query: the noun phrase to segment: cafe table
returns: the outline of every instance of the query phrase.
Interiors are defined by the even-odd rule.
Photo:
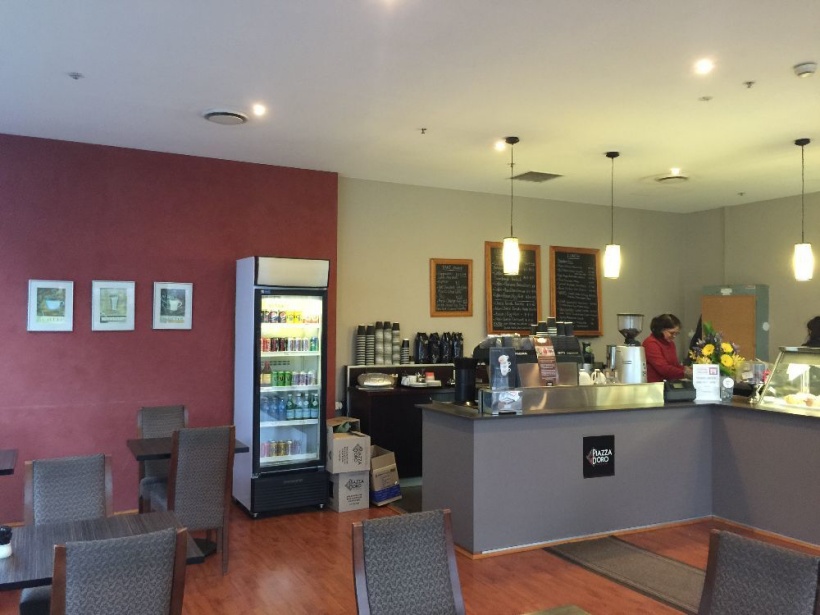
[[[54,545],[68,542],[94,540],[138,535],[172,527],[182,527],[172,512],[153,512],[144,514],[124,514],[91,520],[40,524],[14,527],[11,541],[12,555],[0,561],[0,591],[47,585],[52,582]],[[188,537],[186,563],[197,564],[204,561],[204,556],[189,533]]]
[[[17,449],[0,449],[0,475],[10,475],[14,473],[18,453]]]
[[[165,437],[163,438],[145,438],[131,439],[126,442],[127,446],[137,461],[142,461],[164,459],[170,458],[172,450],[172,437]],[[245,453],[249,452],[249,446],[239,440],[235,440],[235,453]]]

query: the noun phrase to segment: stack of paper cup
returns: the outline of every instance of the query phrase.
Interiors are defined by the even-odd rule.
[[[392,346],[391,359],[393,364],[400,364],[401,355],[400,350],[402,341],[399,323],[392,323]]]
[[[384,330],[382,321],[377,321],[375,325],[375,337],[374,358],[374,362],[376,365],[380,365],[384,364]]]

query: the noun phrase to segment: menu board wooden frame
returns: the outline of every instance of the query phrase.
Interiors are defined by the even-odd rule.
[[[472,259],[452,259],[430,258],[430,316],[435,317],[471,317],[473,312]],[[456,284],[447,290],[458,294],[454,298],[457,303],[454,309],[450,309],[446,306],[441,306],[441,289],[447,275],[457,276]],[[463,283],[466,274],[466,288]],[[443,272],[442,268],[450,270]]]
[[[568,320],[574,322],[574,335],[579,336],[593,337],[603,335],[601,304],[601,288],[600,251],[597,249],[551,246],[550,251],[550,312],[558,321]],[[597,316],[597,328],[582,328],[583,323],[577,322],[571,314],[560,314],[558,308],[558,296],[569,292],[569,289],[562,287],[562,282],[557,270],[559,255],[581,258],[593,256],[595,290],[593,299],[595,303],[594,312]],[[583,280],[573,280],[578,284],[584,284]],[[588,286],[585,290],[592,296],[591,290]]]
[[[533,244],[519,244],[522,262],[534,267],[530,275],[531,283],[523,291],[526,295],[523,299],[535,305],[535,320],[530,323],[519,323],[522,327],[514,328],[496,327],[495,325],[502,308],[494,304],[494,291],[498,292],[502,283],[521,283],[524,279],[520,276],[504,276],[501,259],[503,244],[499,242],[491,242],[485,241],[485,287],[486,309],[486,325],[489,334],[519,333],[523,335],[530,335],[530,325],[541,319],[542,310],[541,293],[540,254],[540,246]]]

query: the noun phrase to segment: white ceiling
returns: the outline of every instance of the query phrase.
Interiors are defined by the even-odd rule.
[[[800,150],[792,141],[803,136],[814,140],[806,149],[806,193],[820,191],[820,75],[798,80],[791,67],[803,61],[820,61],[820,0],[243,0],[235,3],[206,0],[4,0],[0,5],[0,132],[337,172],[342,176],[493,193],[509,194],[509,155],[491,148],[497,139],[516,134],[516,174],[532,170],[564,176],[542,184],[516,182],[515,195],[609,205],[611,164],[603,152],[620,150],[615,166],[615,206],[688,212],[800,194]],[[241,126],[221,126],[201,119],[204,109],[225,107],[249,113],[252,102],[266,103],[270,114]],[[652,180],[678,166],[692,179],[672,187]],[[700,57],[714,58],[717,68],[707,77],[693,75],[692,65]],[[85,76],[77,81],[67,75],[75,70]]]

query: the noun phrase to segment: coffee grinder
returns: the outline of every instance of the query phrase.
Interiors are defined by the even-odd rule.
[[[617,314],[619,332],[624,336],[624,343],[615,347],[615,368],[619,382],[629,384],[646,383],[646,363],[644,350],[636,338],[641,333],[643,326],[643,314],[625,313]]]

